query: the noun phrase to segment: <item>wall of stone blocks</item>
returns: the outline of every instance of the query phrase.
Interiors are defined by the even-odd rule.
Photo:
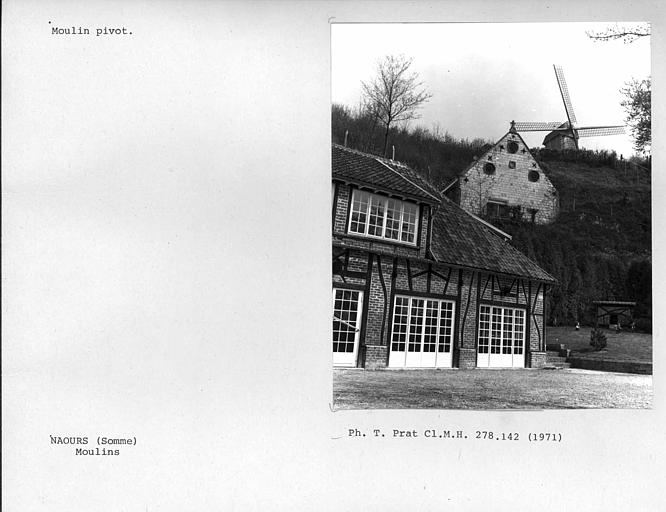
[[[484,215],[486,203],[491,199],[512,206],[521,206],[523,220],[531,220],[530,208],[537,210],[535,222],[541,224],[551,222],[557,215],[559,202],[556,189],[552,184],[531,154],[527,146],[519,135],[509,132],[489,150],[476,161],[459,180],[460,205],[469,212],[478,215]],[[492,176],[485,173],[483,168],[487,162],[495,165],[495,172]],[[519,147],[516,153],[509,153],[507,149],[510,141],[516,142]],[[530,181],[528,176],[530,171],[538,171],[540,180],[534,182]],[[515,168],[510,168],[510,162],[515,163]]]

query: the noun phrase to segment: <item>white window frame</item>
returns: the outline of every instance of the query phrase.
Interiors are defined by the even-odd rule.
[[[419,207],[417,204],[390,197],[372,193],[364,190],[354,189],[349,206],[350,211],[348,227],[348,233],[360,236],[413,246],[417,245],[419,229]],[[382,235],[372,234],[369,233],[371,211],[372,205],[380,205],[384,213],[380,216]],[[398,223],[397,234],[397,239],[386,235],[388,231],[394,231],[396,228],[388,229],[387,225],[389,208],[388,207],[391,202],[397,204],[398,208],[392,208],[393,211],[399,211],[399,219],[393,217],[392,221]],[[361,194],[367,199],[366,206],[364,211],[354,209],[356,202]],[[354,217],[355,213],[359,215],[363,215],[365,219],[363,223],[359,223]],[[352,224],[360,224],[362,227],[362,231],[352,230]],[[403,240],[405,234],[413,234],[413,241]],[[413,233],[407,230],[407,227],[413,225]],[[413,223],[407,219],[413,215]],[[411,208],[413,211],[406,211]]]
[[[456,304],[454,300],[428,297],[397,294],[394,298],[391,335],[389,340],[390,366],[395,367],[451,367],[454,341]],[[422,301],[419,325],[412,325],[414,301]],[[437,307],[436,323],[429,326],[427,320],[435,318],[427,315],[429,301],[436,303]],[[407,302],[400,307],[406,307],[406,315],[405,322],[396,322],[398,300]],[[410,350],[410,344],[415,344],[409,340],[414,333],[419,338],[415,341],[420,350]],[[426,345],[432,345],[433,341],[427,342],[426,337],[435,337],[433,350],[425,351]],[[403,350],[394,350],[394,344],[404,345]],[[421,354],[426,354],[428,362],[422,360]],[[414,355],[420,362],[416,361],[410,362]],[[411,332],[414,326],[418,328],[416,333]],[[402,327],[401,332],[397,332],[398,324]],[[404,336],[404,340],[397,339]],[[448,321],[449,326],[443,322]],[[440,347],[446,348],[440,351]],[[427,331],[430,326],[430,332]]]
[[[360,338],[360,332],[362,324],[363,306],[364,293],[362,291],[343,288],[335,288],[334,286],[332,296],[333,324],[332,335],[333,341],[335,338],[336,328],[336,321],[341,329],[337,332],[354,333],[354,339],[350,344],[349,340],[341,342],[340,340],[332,342],[338,344],[342,343],[347,346],[353,343],[353,351],[347,351],[333,350],[333,365],[343,367],[355,367],[358,355],[358,350]],[[349,301],[355,304],[355,312],[356,318],[352,321],[347,320],[336,315],[336,309],[335,305],[338,292],[343,295],[337,300],[344,301]],[[350,293],[350,298],[345,300],[344,296],[345,292]],[[355,293],[357,298],[352,298]],[[350,310],[344,312],[352,312]]]
[[[485,358],[505,356],[504,359],[512,358],[511,366],[515,366],[514,358],[518,359],[524,363],[526,332],[528,325],[527,311],[523,308],[515,308],[481,303],[479,311],[479,327],[477,341],[477,352],[479,357]],[[497,338],[497,344],[493,346],[493,338]],[[507,319],[511,321],[507,326]],[[506,340],[508,333],[510,338]]]

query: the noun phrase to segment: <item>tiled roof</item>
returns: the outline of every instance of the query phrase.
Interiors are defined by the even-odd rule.
[[[496,232],[466,212],[460,206],[445,198],[434,216],[431,244],[431,252],[436,261],[444,263],[511,275],[549,282],[555,282],[555,279],[514,247]]]
[[[334,178],[359,184],[372,186],[382,190],[391,191],[401,194],[406,197],[436,205],[441,199],[436,189],[421,177],[418,173],[401,163],[347,148],[334,144],[332,151],[332,174]]]
[[[435,205],[436,213],[434,217],[430,250],[435,260],[445,264],[523,277],[554,283],[556,280],[510,244],[496,229],[488,226],[439,193],[436,189],[413,170],[403,164],[353,150],[334,144],[332,153],[333,177],[345,181],[377,187],[378,189],[397,192],[406,196]]]

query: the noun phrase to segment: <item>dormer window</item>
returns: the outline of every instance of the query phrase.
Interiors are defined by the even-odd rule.
[[[416,226],[419,207],[415,204],[355,189],[353,193],[349,229],[349,233],[416,245]]]

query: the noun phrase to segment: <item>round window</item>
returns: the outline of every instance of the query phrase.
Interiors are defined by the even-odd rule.
[[[514,141],[509,141],[507,145],[507,150],[511,153],[515,153],[517,152],[519,148],[518,143],[517,143]]]
[[[488,175],[491,175],[495,173],[495,165],[489,162],[487,162],[484,166],[484,173]]]
[[[537,182],[540,178],[540,175],[538,171],[531,170],[528,174],[528,177],[529,181],[533,182]]]

